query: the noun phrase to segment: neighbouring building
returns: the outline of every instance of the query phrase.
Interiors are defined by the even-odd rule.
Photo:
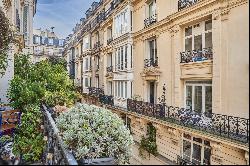
[[[83,102],[87,102],[108,108],[119,115],[123,119],[133,135],[136,144],[133,148],[132,164],[172,164],[177,163],[183,165],[189,164],[202,165],[249,165],[249,46],[249,1],[245,0],[102,0],[92,4],[78,24],[74,27],[73,32],[67,39],[63,55],[67,59],[69,72],[76,85],[82,88]],[[142,158],[139,153],[139,149],[142,136],[146,136],[148,125],[156,129],[155,140],[157,147],[158,155]]]
[[[54,32],[47,29],[43,31],[44,30],[39,29],[35,29],[33,35],[33,55],[32,59],[34,63],[44,60],[50,57],[62,57],[62,53],[64,46],[65,39],[59,39]]]
[[[5,73],[1,78],[0,76],[0,98],[2,102],[7,103],[8,103],[8,101],[6,97],[7,90],[9,87],[9,81],[13,78],[14,74],[14,54],[20,52],[29,52],[32,44],[33,42],[33,18],[36,12],[36,8],[37,0],[0,0],[0,10],[4,11],[12,27],[15,32],[15,37],[17,40],[19,44],[10,44],[10,46],[8,54],[8,67]]]

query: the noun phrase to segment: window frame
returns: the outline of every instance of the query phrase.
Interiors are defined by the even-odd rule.
[[[190,83],[187,81],[185,81],[184,86],[184,107],[187,108],[187,102],[186,104],[187,94],[187,86],[192,86],[192,110],[197,110],[194,107],[195,90],[195,87],[201,86],[202,88],[202,108],[201,113],[205,113],[206,109],[206,97],[205,99],[206,95],[206,87],[211,87],[213,92],[213,88],[212,83],[200,83],[196,82],[199,80],[195,81],[191,83]]]
[[[184,146],[184,140],[190,143],[191,143],[191,152],[189,158],[189,162],[190,160],[193,164],[193,147],[194,147],[193,145],[195,144],[201,146],[201,158],[200,165],[205,165],[204,162],[205,154],[204,156],[205,148],[212,150],[211,146],[206,145],[205,142],[206,141],[210,143],[211,141],[206,140],[199,137],[197,137],[187,133],[182,133],[182,138],[181,151],[181,155],[184,160],[184,154],[183,150]],[[194,141],[194,138],[198,138],[202,140],[202,143],[200,143],[196,141]],[[191,139],[186,138],[185,139],[184,134],[190,135],[191,137]],[[211,152],[210,154],[210,159],[211,157]]]
[[[211,33],[212,33],[213,36],[212,28],[213,30],[213,23],[212,19],[206,19],[206,20],[193,24],[184,28],[183,39],[184,39],[183,41],[184,51],[191,51],[195,50],[195,44],[194,40],[195,42],[195,37],[199,36],[200,34],[202,37],[202,49],[207,48],[205,47],[206,45],[206,34]],[[192,50],[186,50],[186,39],[190,39],[191,38],[192,40]],[[205,29],[206,27],[206,22],[208,21],[212,21],[212,25],[211,29],[207,30]],[[186,35],[185,33],[187,28],[188,28],[191,27],[192,29],[192,34],[187,36]],[[199,27],[194,27],[198,25],[199,23]],[[213,46],[213,41],[212,43],[212,48]]]

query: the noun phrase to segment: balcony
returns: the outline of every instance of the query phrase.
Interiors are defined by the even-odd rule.
[[[104,94],[104,90],[100,88],[92,87],[87,88],[89,89],[89,93],[88,94],[92,96],[98,96],[99,98],[99,95],[103,95]]]
[[[193,5],[197,3],[198,2],[200,1],[198,0],[179,0],[178,3],[178,11],[180,11]]]
[[[183,63],[198,62],[208,60],[212,60],[213,58],[213,53],[212,48],[205,48],[202,50],[197,50],[182,52],[180,54],[181,58],[181,62],[179,63]]]
[[[244,143],[249,144],[249,119],[242,118],[219,114],[207,112],[205,113],[201,113],[196,110],[192,110],[183,108],[166,105],[165,100],[165,91],[162,96],[163,97],[159,99],[161,104],[154,104],[147,102],[140,101],[129,99],[127,99],[126,111],[137,114],[139,116],[144,115],[142,116],[148,117],[152,119],[163,121],[192,129],[198,131],[209,133],[209,134],[218,136],[222,138],[227,138],[227,139],[236,141],[240,143]],[[97,89],[94,94],[102,95],[104,95],[102,90],[101,94]],[[119,109],[120,108],[112,105],[108,105],[109,108]],[[100,103],[100,97],[99,100]]]
[[[113,40],[112,36],[111,39],[110,37],[107,41],[107,45],[109,45]]]
[[[154,58],[146,59],[144,61],[144,68],[153,67],[158,67],[158,57]]]
[[[144,22],[144,27],[146,28],[153,24],[154,23],[158,22],[157,21],[157,14],[155,14],[151,16],[150,17],[145,19]]]

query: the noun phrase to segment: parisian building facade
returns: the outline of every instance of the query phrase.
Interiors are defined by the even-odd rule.
[[[2,102],[7,103],[8,103],[7,97],[6,96],[7,90],[9,86],[9,81],[13,78],[14,74],[14,54],[19,52],[23,52],[28,53],[32,51],[33,37],[33,18],[36,12],[36,8],[37,0],[0,0],[0,10],[2,10],[5,14],[8,19],[13,31],[15,31],[14,35],[19,44],[10,44],[10,48],[8,54],[8,66],[5,73],[1,78],[0,76],[0,98]]]
[[[103,104],[124,119],[137,143],[134,148],[132,164],[170,164],[177,163],[181,164],[232,165],[249,165],[249,66],[249,20],[248,0],[103,0],[92,4],[78,24],[74,27],[73,32],[66,40],[65,48],[63,55],[68,62],[69,73],[75,84],[79,86],[84,97],[84,102],[91,102],[91,94],[104,94],[104,100],[111,102],[111,106]],[[142,137],[146,135],[147,126],[150,122],[156,129],[156,141],[158,154],[145,158],[140,157],[138,148]]]
[[[64,39],[59,39],[53,30],[47,30],[49,29],[43,30],[39,29],[35,29],[33,32],[33,57],[32,59],[34,63],[35,63],[48,58],[51,57],[62,57],[62,54],[64,46]]]

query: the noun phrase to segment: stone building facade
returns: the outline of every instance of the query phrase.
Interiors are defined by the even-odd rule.
[[[32,61],[35,63],[46,59],[50,57],[62,57],[63,47],[64,49],[64,44],[65,40],[63,39],[59,39],[55,33],[56,32],[51,31],[47,29],[43,31],[44,30],[39,29],[35,29],[33,32],[33,54]]]
[[[235,165],[249,164],[249,80],[249,36],[249,13],[247,0],[119,0],[104,0],[99,2],[94,2],[86,13],[86,17],[81,20],[67,40],[64,54],[69,63],[69,70],[75,82],[81,88],[84,95],[83,101],[109,108],[123,118],[130,129],[137,143],[134,147],[133,159],[130,161],[134,164],[183,164],[187,163],[196,164],[227,165],[231,164]],[[146,136],[148,125],[153,125],[156,130],[156,142],[158,154],[144,158],[140,157],[138,149],[142,140],[142,136]]]

